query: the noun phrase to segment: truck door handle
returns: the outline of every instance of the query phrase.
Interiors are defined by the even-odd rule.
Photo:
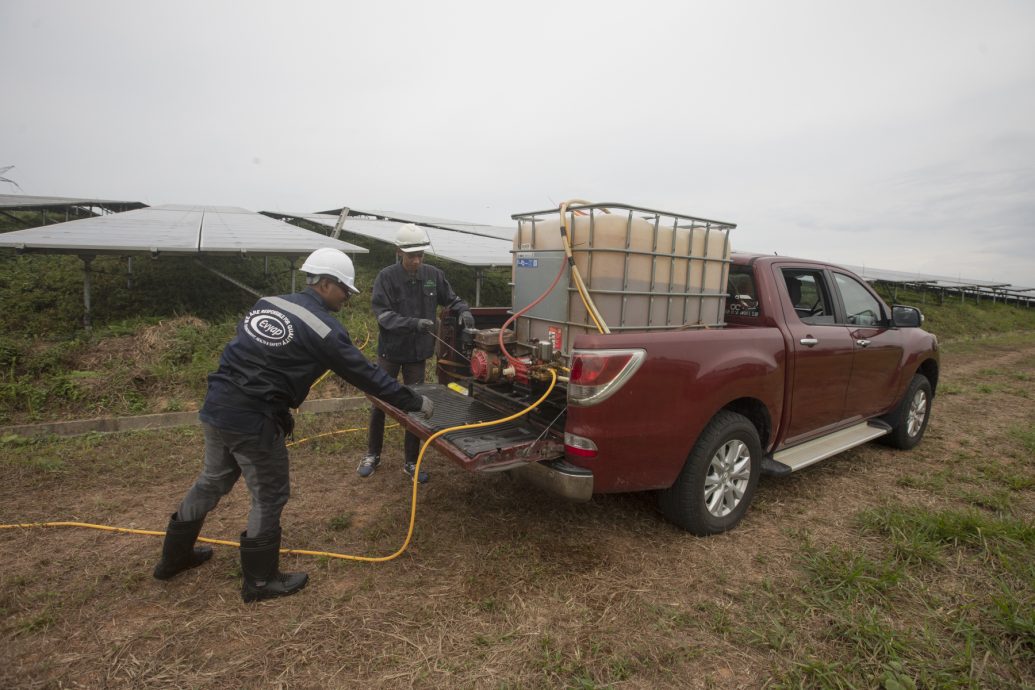
[[[857,341],[856,339],[856,344],[861,347],[864,348],[868,347],[871,343],[871,341],[867,339],[858,339]]]
[[[818,339],[810,336],[806,336],[808,337],[801,338],[799,342],[803,345],[810,348],[818,344]]]

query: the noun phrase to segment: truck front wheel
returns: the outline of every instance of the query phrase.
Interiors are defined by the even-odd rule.
[[[659,507],[667,519],[696,535],[706,536],[727,531],[740,522],[749,507],[759,479],[762,456],[761,446],[756,428],[745,416],[725,410],[718,413],[709,423],[699,437],[674,484],[659,494]]]
[[[895,412],[887,420],[892,427],[892,431],[884,438],[888,444],[896,448],[906,450],[913,448],[921,441],[929,421],[933,396],[929,380],[923,374],[916,374],[913,378],[907,391]]]

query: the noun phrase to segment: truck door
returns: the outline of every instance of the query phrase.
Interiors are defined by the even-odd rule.
[[[835,286],[843,308],[843,315],[838,319],[842,321],[854,345],[854,358],[846,402],[845,417],[869,417],[884,411],[892,404],[896,388],[896,381],[903,355],[903,349],[901,332],[888,326],[890,315],[883,304],[867,287],[854,277],[835,271],[833,275]]]
[[[845,418],[845,402],[851,376],[855,344],[847,329],[838,323],[827,275],[824,270],[810,267],[781,267],[776,269],[778,288],[783,290],[782,299],[786,325],[790,334],[792,351],[789,358],[792,369],[789,379],[787,408],[790,412],[784,434],[785,443],[792,444],[836,425]]]

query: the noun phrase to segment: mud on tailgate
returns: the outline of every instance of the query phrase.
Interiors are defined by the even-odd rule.
[[[451,432],[436,439],[432,446],[471,471],[500,471],[530,462],[560,458],[564,454],[562,438],[530,423],[525,416],[511,421],[486,427]],[[430,420],[425,420],[397,409],[381,401],[371,398],[372,402],[400,422],[403,426],[423,440],[440,430],[464,424],[491,421],[510,416],[474,399],[456,392],[441,384],[421,384],[410,387],[415,391],[430,398],[434,404],[434,414]]]

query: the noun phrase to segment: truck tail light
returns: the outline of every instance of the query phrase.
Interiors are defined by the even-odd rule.
[[[646,352],[641,349],[616,349],[612,350],[574,350],[572,357],[572,363],[568,388],[568,404],[576,406],[589,406],[602,402],[615,393],[638,369],[646,357]]]
[[[597,456],[598,449],[595,443],[590,439],[567,432],[564,436],[565,454],[582,458],[593,458]]]

